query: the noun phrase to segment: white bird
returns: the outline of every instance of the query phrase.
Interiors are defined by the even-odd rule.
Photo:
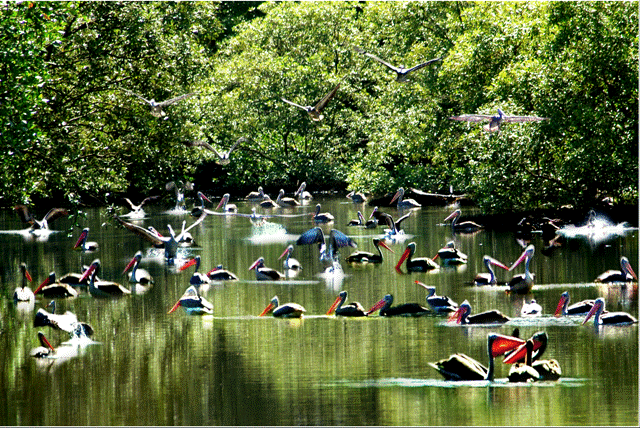
[[[396,73],[396,79],[400,82],[404,82],[408,80],[408,75],[414,71],[418,70],[434,62],[442,60],[439,58],[435,58],[419,64],[413,67],[407,69],[402,66],[396,67],[374,55],[363,50],[362,48],[355,47],[356,52],[360,53],[384,65]]]
[[[203,147],[208,150],[216,154],[219,158],[215,161],[220,165],[228,165],[230,162],[230,156],[231,152],[235,150],[239,143],[247,141],[247,139],[241,136],[227,151],[219,151],[217,150],[205,140],[194,140],[196,141],[183,142],[183,144],[189,147]]]
[[[145,216],[145,211],[144,213],[143,206],[149,202],[158,199],[159,195],[155,196],[151,196],[146,198],[138,205],[134,204],[129,198],[125,197],[124,196],[124,200],[130,205],[131,211],[122,217],[135,218],[141,218]]]
[[[160,117],[166,116],[166,114],[163,110],[163,107],[174,104],[180,101],[190,97],[195,94],[195,92],[182,95],[161,102],[157,102],[153,99],[148,100],[140,95],[134,93],[130,91],[127,91],[130,95],[134,95],[148,105],[150,109],[152,115],[159,118]]]
[[[499,131],[502,123],[521,122],[534,122],[546,120],[550,120],[548,118],[533,116],[507,116],[499,107],[497,110],[497,115],[469,114],[449,117],[450,120],[473,122],[479,122],[488,121],[489,123],[482,128],[488,132],[494,132]]]
[[[291,105],[299,108],[306,111],[309,115],[313,121],[318,121],[322,120],[325,116],[321,113],[327,104],[335,95],[340,86],[340,82],[328,93],[319,101],[313,106],[303,106],[295,103],[284,98],[281,98],[283,101]]]
[[[184,210],[184,200],[186,191],[192,191],[194,187],[192,182],[187,181],[185,184],[181,181],[176,182],[172,181],[166,184],[166,190],[168,191],[175,190],[176,202],[175,210]]]

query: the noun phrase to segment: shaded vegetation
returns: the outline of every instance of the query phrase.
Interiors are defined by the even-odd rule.
[[[197,190],[241,197],[261,184],[267,189],[292,188],[305,180],[311,189],[363,190],[380,196],[401,186],[448,193],[449,187],[469,195],[486,212],[566,206],[587,207],[608,196],[618,203],[632,203],[638,199],[638,2],[193,2],[12,2],[1,4],[0,71],[1,163],[1,206],[51,199],[72,204],[106,204],[123,195],[164,194],[164,184],[171,180],[192,180]],[[494,114],[498,106],[508,114],[544,116],[551,119],[542,123],[504,124],[500,133],[487,134],[480,125],[448,121],[449,116],[470,113]],[[396,82],[393,71],[355,51],[358,46],[393,64],[409,67],[436,56],[444,59],[413,73],[409,83]],[[281,101],[281,97],[310,106],[340,81],[342,86],[324,112],[325,120],[315,123],[303,112]],[[229,166],[217,165],[215,153],[181,144],[202,139],[223,150],[243,135],[250,140],[233,152]],[[193,91],[197,95],[165,108],[167,116],[157,119],[133,93],[160,101]]]

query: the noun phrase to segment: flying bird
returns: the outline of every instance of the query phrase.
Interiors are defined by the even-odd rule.
[[[216,154],[219,158],[215,161],[220,165],[228,165],[230,162],[230,154],[235,150],[239,143],[248,141],[245,137],[240,137],[228,150],[224,151],[218,151],[205,140],[198,140],[185,142],[181,142],[188,147],[202,147]]]
[[[313,106],[303,106],[290,101],[282,97],[281,100],[293,106],[297,107],[306,111],[309,115],[313,121],[318,121],[322,120],[325,116],[321,113],[327,104],[335,95],[340,86],[340,82],[328,93],[319,101]]]
[[[152,115],[156,117],[163,117],[167,114],[163,111],[163,107],[174,104],[180,101],[190,97],[196,93],[189,93],[160,102],[156,102],[153,98],[149,100],[137,94],[130,91],[127,91],[128,94],[136,96],[138,98],[148,105],[150,109]]]
[[[418,70],[436,61],[439,61],[443,58],[438,58],[432,59],[407,69],[402,66],[396,67],[374,55],[358,47],[355,47],[356,52],[360,53],[384,65],[396,73],[396,80],[400,82],[406,82],[408,79],[408,75],[414,71]]]
[[[548,118],[533,116],[507,116],[499,107],[497,110],[497,115],[469,114],[449,117],[450,120],[473,122],[481,122],[488,121],[489,123],[483,127],[484,130],[492,133],[500,130],[501,123],[524,122],[536,122],[550,119]]]

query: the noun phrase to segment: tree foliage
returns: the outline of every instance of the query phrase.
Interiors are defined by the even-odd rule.
[[[260,184],[268,188],[293,187],[305,180],[312,189],[357,189],[377,194],[411,186],[434,192],[455,189],[469,194],[485,211],[537,208],[567,204],[585,207],[608,195],[620,202],[634,202],[638,196],[638,9],[634,2],[241,2],[103,2],[39,3],[4,3],[0,17],[4,30],[0,46],[3,63],[0,113],[5,121],[3,135],[3,193],[6,203],[56,197],[104,203],[107,192],[159,192],[165,182],[177,178],[193,180],[199,190],[243,192]],[[486,134],[480,125],[449,121],[448,116],[469,113],[494,114],[498,107],[510,114],[550,117],[545,123],[506,123],[498,134]],[[355,51],[357,46],[395,65],[413,66],[429,58],[443,59],[412,74],[409,83],[398,82],[387,67]],[[181,144],[201,138],[224,150],[242,136],[247,138],[226,167],[215,164],[216,154]],[[311,106],[339,82],[340,88],[325,110],[325,120],[313,123],[304,111],[283,102],[281,98]],[[166,108],[167,118],[156,118],[131,92],[159,101],[194,91],[197,95]]]

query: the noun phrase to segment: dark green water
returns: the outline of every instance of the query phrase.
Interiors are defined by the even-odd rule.
[[[65,232],[51,234],[47,240],[35,240],[16,233],[0,233],[2,296],[0,315],[0,425],[580,425],[638,425],[638,326],[595,328],[592,323],[558,321],[552,317],[562,291],[570,291],[572,301],[604,296],[609,311],[626,311],[638,317],[637,287],[599,286],[592,281],[606,269],[620,269],[619,260],[624,254],[638,273],[638,235],[636,229],[596,242],[574,238],[548,256],[542,254],[542,238],[533,236],[536,253],[530,266],[537,279],[531,296],[545,309],[541,319],[519,319],[522,297],[507,295],[504,287],[472,287],[466,284],[479,272],[483,272],[482,255],[490,254],[510,266],[524,250],[513,234],[485,230],[473,235],[452,235],[450,228],[440,224],[453,209],[424,207],[403,223],[410,238],[391,247],[382,266],[351,267],[343,261],[344,278],[322,278],[317,246],[296,247],[293,254],[305,269],[292,280],[273,282],[257,281],[249,266],[261,255],[268,266],[282,270],[280,253],[313,223],[310,217],[272,219],[272,225],[254,227],[247,218],[211,216],[191,231],[198,246],[179,253],[184,256],[201,255],[203,273],[220,264],[239,275],[240,282],[214,283],[203,295],[214,304],[213,316],[189,316],[182,310],[166,314],[186,289],[194,268],[181,272],[164,264],[161,252],[127,230],[111,225],[105,210],[90,210],[81,225],[90,227],[90,240],[100,243],[99,252],[87,255],[72,249],[80,230],[67,237],[70,219],[57,220],[51,228]],[[71,311],[95,328],[94,342],[72,358],[37,360],[28,354],[38,345],[37,332],[42,330],[55,346],[69,339],[66,333],[32,325],[35,312],[50,300],[37,297],[33,310],[19,311],[10,296],[20,283],[19,264],[24,261],[34,279],[32,290],[54,269],[59,276],[99,257],[103,265],[99,277],[125,284],[124,267],[138,249],[145,255],[142,265],[155,277],[155,286],[146,294],[99,300],[82,291],[76,299],[57,299],[58,312]],[[509,366],[496,361],[496,382],[457,383],[444,381],[428,364],[460,351],[487,364],[486,339],[489,332],[508,334],[518,325],[522,338],[544,329],[550,338],[545,357],[558,359],[564,376],[558,382],[516,385],[506,383]],[[498,309],[516,320],[499,327],[450,327],[442,317],[348,319],[324,315],[340,290],[348,290],[350,301],[359,301],[367,309],[389,292],[397,303],[425,302],[425,291],[414,283],[415,279],[437,287],[438,294],[447,294],[459,303],[467,299],[475,312]],[[426,273],[400,274],[393,269],[408,241],[416,241],[418,257],[431,257],[452,238],[469,258],[467,265]],[[370,213],[372,208],[354,204],[343,198],[326,198],[295,209],[274,212],[311,213],[317,202],[337,218],[332,225],[322,227],[327,233],[333,226],[354,238],[360,250],[372,251],[371,237],[383,232],[344,226],[360,209]],[[302,320],[286,320],[257,316],[276,294],[282,302],[298,302],[308,310]],[[159,207],[151,207],[137,225],[152,226],[167,235],[167,223],[179,230],[182,220],[193,221],[189,215],[168,215]],[[24,229],[15,214],[8,210],[0,213],[2,231]],[[521,265],[512,272],[497,271],[498,279],[503,281],[524,270]],[[253,204],[236,202],[241,212],[249,213]],[[342,249],[342,258],[356,249]]]

